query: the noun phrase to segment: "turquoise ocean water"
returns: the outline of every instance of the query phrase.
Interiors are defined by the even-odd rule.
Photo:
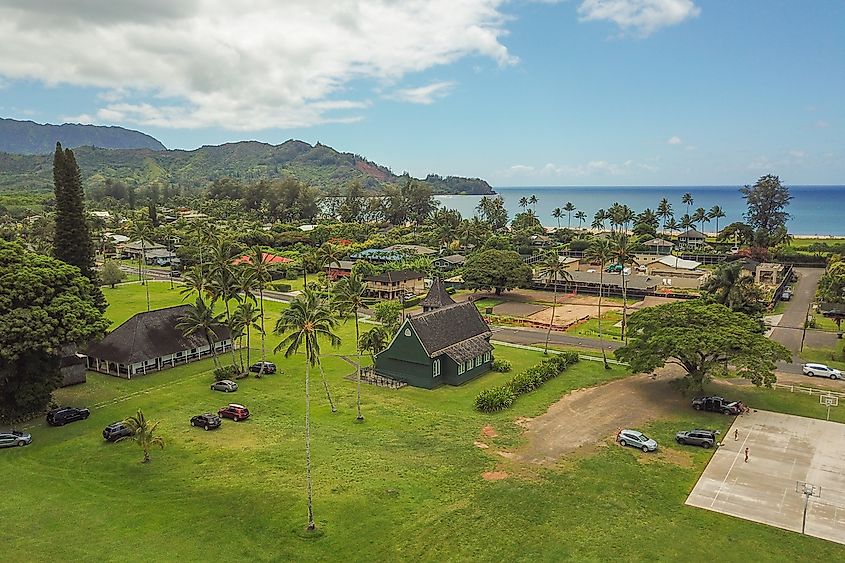
[[[511,218],[523,209],[517,204],[522,197],[537,196],[536,213],[545,226],[557,226],[557,220],[552,217],[552,210],[569,202],[588,214],[587,226],[591,223],[594,214],[599,208],[607,209],[615,202],[626,204],[637,212],[647,208],[656,209],[660,200],[665,197],[672,205],[677,220],[687,211],[687,206],[681,203],[682,194],[689,192],[695,200],[690,207],[690,215],[698,206],[709,210],[714,205],[720,205],[728,216],[719,220],[719,228],[735,221],[740,221],[746,208],[738,186],[694,186],[676,187],[672,186],[654,187],[650,186],[632,187],[563,187],[539,186],[535,187],[495,187],[495,191],[503,197]],[[788,186],[793,197],[787,210],[791,215],[788,225],[790,233],[800,235],[834,235],[845,236],[845,186]],[[438,196],[438,200],[448,208],[457,209],[465,218],[473,215],[480,196]],[[704,231],[715,231],[715,222],[704,224]],[[565,213],[561,220],[561,226],[567,226],[568,219]],[[577,226],[577,221],[573,216],[572,225]]]

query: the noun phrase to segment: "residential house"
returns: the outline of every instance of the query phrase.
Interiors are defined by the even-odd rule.
[[[385,249],[380,249],[370,248],[351,255],[351,260],[366,260],[375,263],[382,263],[399,261],[405,257],[404,253],[397,251],[392,251]]]
[[[755,283],[759,284],[778,285],[783,281],[784,272],[786,268],[784,264],[774,263],[761,263],[756,267],[755,274]]]
[[[341,260],[330,263],[326,267],[326,275],[332,282],[340,278],[347,277],[351,275],[354,262],[346,260]]]
[[[144,254],[154,251],[163,251],[167,250],[165,246],[154,242],[143,240],[145,241],[137,241],[126,243],[119,250],[124,258],[137,259]]]
[[[264,252],[261,253],[261,263],[269,265],[284,265],[293,263],[293,260],[283,256],[280,256]],[[250,256],[246,255],[239,256],[232,261],[232,265],[251,264],[252,260]]]
[[[400,270],[396,271],[388,271],[378,275],[364,277],[368,293],[372,296],[382,299],[390,300],[399,299],[404,299],[406,295],[416,295],[420,294],[425,290],[424,275],[423,273],[411,270]]]
[[[532,246],[543,247],[547,247],[553,245],[554,243],[553,239],[548,236],[544,235],[533,235],[530,237]]]
[[[149,265],[165,266],[178,265],[181,263],[180,259],[176,257],[176,253],[166,249],[146,249],[144,260]]]
[[[446,271],[463,266],[466,260],[465,256],[457,254],[446,256],[440,256],[433,260],[433,266],[438,269]]]
[[[406,319],[387,348],[375,356],[375,373],[418,387],[432,389],[443,384],[459,385],[489,371],[493,361],[493,347],[490,343],[491,331],[475,306],[469,302],[438,307]],[[439,293],[440,289],[433,286],[433,290]]]
[[[678,244],[693,247],[699,247],[704,245],[706,241],[706,236],[702,233],[693,228],[678,235]]]
[[[604,294],[621,295],[622,287],[622,273],[604,273],[594,270],[569,272],[570,280],[558,279],[557,284],[553,284],[549,276],[536,276],[534,281],[538,288],[549,289],[552,285],[558,285],[559,291],[580,293],[597,294],[601,287]],[[626,289],[633,294],[644,294],[654,292],[658,287],[660,280],[654,277],[645,275],[635,275],[625,274]]]
[[[674,247],[674,244],[664,239],[659,238],[655,238],[643,243],[648,252],[661,255],[670,255]]]
[[[89,344],[85,352],[87,369],[127,379],[153,371],[157,371],[210,356],[211,350],[203,334],[196,333],[186,337],[177,326],[190,309],[188,304],[173,307],[138,313],[109,333],[100,341]],[[214,329],[215,335],[212,339],[216,354],[221,354],[232,348],[231,334],[226,326],[220,325]]]
[[[664,256],[659,259],[647,265],[645,269],[647,274],[661,280],[660,285],[681,288],[699,288],[701,284],[708,274],[705,270],[700,269],[701,263],[696,261],[683,259],[676,256]]]

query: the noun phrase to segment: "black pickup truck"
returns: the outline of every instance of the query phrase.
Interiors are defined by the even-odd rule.
[[[735,401],[730,401],[721,397],[713,396],[692,399],[692,405],[696,410],[700,410],[712,412],[719,412],[728,415],[738,415],[744,411],[744,407],[741,402]]]

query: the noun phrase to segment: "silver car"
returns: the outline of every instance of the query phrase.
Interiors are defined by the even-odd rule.
[[[644,452],[656,451],[658,447],[657,442],[639,431],[627,429],[623,429],[618,434],[617,439],[621,445],[635,447],[640,449]]]
[[[21,432],[14,430],[7,432],[0,432],[0,448],[5,447],[23,446],[28,445],[32,442],[32,437],[30,434]]]
[[[807,363],[802,366],[802,373],[809,376],[815,376],[828,377],[831,379],[843,379],[843,373],[839,370],[830,367],[824,364],[812,363]]]
[[[225,379],[216,382],[210,386],[211,390],[215,390],[225,392],[232,392],[237,391],[239,385],[235,382],[230,380]]]

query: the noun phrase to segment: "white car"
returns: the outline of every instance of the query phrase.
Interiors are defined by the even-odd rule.
[[[656,451],[658,447],[657,442],[637,430],[622,429],[617,436],[617,439],[622,446],[629,446],[641,449],[644,452]]]
[[[839,370],[835,369],[823,364],[813,363],[807,363],[802,366],[802,373],[808,376],[815,376],[828,377],[831,379],[843,379],[843,373]]]

